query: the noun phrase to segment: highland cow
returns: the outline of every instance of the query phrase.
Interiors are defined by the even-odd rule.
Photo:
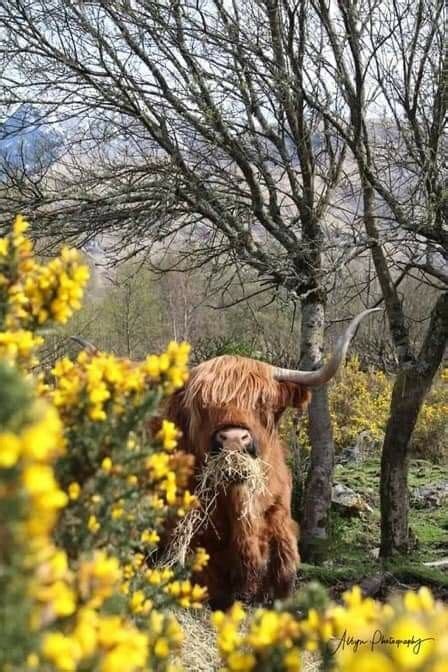
[[[280,419],[287,406],[303,410],[309,401],[311,388],[324,384],[332,378],[343,361],[350,341],[363,317],[372,312],[368,310],[357,316],[337,343],[334,353],[323,367],[313,372],[283,369],[258,361],[242,357],[225,355],[204,362],[193,368],[187,384],[169,399],[166,416],[177,424],[182,433],[180,448],[195,455],[193,488],[197,487],[204,470],[218,456],[225,456],[227,465],[240,461],[246,468],[240,473],[237,468],[229,471],[233,475],[221,482],[215,478],[216,491],[211,505],[207,502],[207,512],[191,540],[191,547],[204,546],[211,558],[200,579],[207,586],[211,607],[224,608],[236,598],[249,602],[259,602],[288,596],[293,591],[299,562],[298,543],[298,527],[291,515],[292,478],[287,466],[285,448],[277,431]],[[264,478],[249,492],[248,480],[252,461]]]

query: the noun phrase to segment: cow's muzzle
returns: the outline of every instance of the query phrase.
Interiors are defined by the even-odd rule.
[[[214,433],[211,444],[211,454],[217,454],[224,450],[245,452],[255,458],[259,456],[258,446],[248,430],[244,428],[234,427],[228,427],[219,430]]]

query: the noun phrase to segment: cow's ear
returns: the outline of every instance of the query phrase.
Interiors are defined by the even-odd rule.
[[[309,403],[311,397],[311,393],[309,389],[303,386],[289,382],[282,382],[277,384],[279,389],[278,398],[278,402],[276,412],[278,419],[287,407],[292,407],[300,411],[304,411]]]
[[[168,398],[166,406],[164,410],[164,417],[171,420],[184,434],[186,430],[186,414],[183,402],[184,400],[184,389],[182,388],[174,393]]]
[[[153,416],[147,421],[146,425],[149,431],[151,436],[153,437],[159,432],[162,427],[162,421],[163,421],[162,417],[158,416]]]
[[[151,436],[154,436],[161,430],[163,421],[165,419],[172,421],[179,430],[184,431],[184,415],[185,415],[182,403],[183,396],[183,390],[179,390],[166,399],[162,406],[158,410],[158,414],[150,418],[146,423],[148,429]]]

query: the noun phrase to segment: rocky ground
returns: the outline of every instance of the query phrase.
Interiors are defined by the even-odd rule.
[[[336,465],[333,492],[332,523],[332,539],[329,553],[330,559],[319,566],[302,565],[299,576],[300,580],[318,579],[329,587],[330,593],[335,597],[355,582],[361,583],[365,591],[378,598],[386,597],[391,591],[417,587],[422,584],[429,585],[440,598],[448,600],[448,465],[437,465],[425,460],[415,460],[411,462],[409,477],[410,499],[410,514],[409,519],[413,549],[409,557],[384,564],[378,558],[380,530],[379,493],[380,461],[378,457],[369,457],[365,459],[349,459]]]

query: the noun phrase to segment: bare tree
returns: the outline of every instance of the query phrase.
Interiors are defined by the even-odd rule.
[[[126,257],[146,249],[151,241],[168,246],[175,233],[183,241],[186,264],[215,260],[217,265],[247,265],[257,274],[261,286],[284,288],[302,308],[301,367],[314,368],[322,357],[325,310],[337,270],[348,266],[360,252],[370,251],[381,293],[371,301],[383,301],[399,367],[383,453],[382,500],[382,555],[408,546],[406,471],[409,441],[421,403],[444,353],[447,327],[447,176],[446,155],[447,63],[443,0],[395,0],[387,4],[373,0],[234,2],[159,2],[127,0],[67,3],[62,0],[0,0],[3,31],[2,71],[9,101],[30,101],[77,121],[71,149],[43,181],[22,174],[14,192],[47,223],[45,231],[64,237],[109,233]],[[307,556],[326,538],[333,453],[326,389],[319,389],[310,407],[312,453],[303,524],[303,550]],[[401,282],[408,276],[429,284],[434,301],[427,330],[420,344],[412,344]],[[345,183],[352,193],[339,204]],[[331,230],[331,217],[341,221]],[[4,195],[4,209],[12,207]]]
[[[26,100],[55,109],[60,115],[77,116],[82,133],[77,153],[58,163],[63,167],[49,189],[34,188],[24,204],[46,222],[46,230],[64,237],[101,232],[119,234],[119,245],[133,253],[148,246],[148,240],[167,241],[176,231],[188,245],[189,237],[203,241],[202,258],[220,258],[221,262],[246,265],[254,269],[263,285],[284,288],[301,307],[301,367],[314,368],[321,362],[329,277],[323,258],[326,230],[323,223],[330,206],[331,196],[340,179],[346,146],[321,112],[307,102],[304,84],[313,78],[323,82],[326,77],[307,45],[324,46],[325,32],[307,2],[246,0],[242,2],[204,1],[101,0],[69,3],[59,0],[0,0],[4,81],[10,100]],[[333,461],[333,445],[326,390],[322,387],[315,392],[310,409],[312,454],[302,532],[302,550],[308,558],[326,539]],[[80,149],[99,158],[87,166]],[[115,155],[109,148],[115,144],[127,149]]]
[[[344,106],[336,111],[326,104],[326,85],[321,92],[318,86],[308,87],[306,97],[345,141],[358,168],[362,201],[361,220],[367,233],[399,367],[393,391],[390,416],[383,447],[381,485],[382,527],[381,556],[409,549],[407,474],[410,440],[422,403],[442,360],[448,337],[448,276],[446,263],[448,258],[447,197],[448,176],[446,131],[448,96],[448,37],[445,0],[396,0],[384,3],[373,0],[340,0],[335,4],[317,0],[312,3],[326,32],[328,49],[324,52],[315,53]],[[398,288],[398,280],[404,274],[419,277],[436,289],[436,298],[428,311],[427,329],[418,348],[411,344],[406,304]],[[376,112],[376,124],[371,120]]]

